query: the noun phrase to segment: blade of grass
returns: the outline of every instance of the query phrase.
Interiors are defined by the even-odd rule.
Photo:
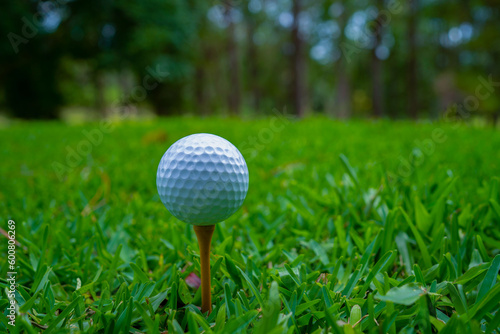
[[[245,274],[241,268],[237,267],[243,277],[244,277],[253,293],[257,300],[259,304],[262,307],[264,304],[262,297],[259,290],[256,288],[254,284],[249,277]]]
[[[479,291],[477,297],[476,302],[478,302],[483,298],[484,298],[490,289],[495,285],[498,273],[499,273],[500,267],[500,254],[497,254],[491,263],[491,264],[486,274],[486,275],[480,285]]]
[[[426,246],[420,234],[416,228],[411,221],[409,217],[406,213],[401,207],[400,211],[402,214],[413,233],[418,245],[421,252],[423,261],[425,266],[425,269],[429,268],[432,266],[432,262]]]

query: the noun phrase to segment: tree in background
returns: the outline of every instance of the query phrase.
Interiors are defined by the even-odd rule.
[[[384,0],[376,0],[376,7],[377,15],[370,28],[372,35],[373,43],[373,47],[371,51],[371,65],[372,87],[372,95],[373,115],[376,117],[380,117],[384,114],[383,89],[383,64],[379,54],[382,47],[382,39],[385,19],[382,14],[382,10],[384,9]]]
[[[409,3],[408,32],[409,53],[408,62],[408,109],[410,117],[414,119],[418,119],[418,112],[419,108],[418,101],[417,67],[417,32],[419,5],[417,0],[411,0]]]
[[[230,3],[226,3],[224,10],[224,17],[227,27],[227,43],[226,48],[228,57],[229,77],[230,88],[228,90],[228,109],[232,115],[237,115],[240,111],[241,100],[240,77],[238,45],[236,38],[234,18],[232,13],[233,9]]]
[[[14,2],[3,2],[0,6],[0,28],[2,39],[0,46],[0,86],[4,91],[4,103],[11,114],[17,117],[29,119],[50,119],[57,118],[60,110],[62,99],[58,89],[57,77],[58,73],[58,65],[62,55],[58,47],[60,41],[59,36],[52,34],[52,28],[49,15],[53,9],[40,3],[28,1],[16,1]]]
[[[197,36],[198,42],[196,46],[196,51],[194,55],[195,71],[191,74],[195,76],[191,80],[193,84],[194,99],[195,103],[191,108],[197,108],[199,112],[202,116],[208,116],[210,111],[209,104],[210,83],[208,79],[207,69],[213,60],[213,53],[207,40],[209,35],[208,28],[208,24],[206,16],[201,16],[198,27]]]
[[[306,85],[306,71],[305,44],[300,29],[300,17],[302,9],[302,0],[292,0],[292,7],[293,19],[292,32],[291,36],[293,47],[291,62],[292,69],[291,88],[290,90],[291,94],[291,101],[295,115],[299,117],[303,117],[305,113]]]
[[[303,116],[308,112],[323,113],[340,118],[365,117],[416,118],[431,117],[436,118],[451,106],[463,104],[467,96],[474,96],[480,77],[498,79],[499,35],[500,5],[488,0],[468,1],[464,3],[378,0],[362,0],[351,2],[339,0],[251,0],[247,1],[149,0],[116,1],[75,0],[69,1],[22,1],[0,3],[0,33],[5,37],[0,46],[0,107],[18,118],[56,118],[61,109],[70,106],[82,106],[100,115],[116,107],[115,98],[143,108],[151,107],[157,115],[196,114],[268,114],[289,105],[296,115]],[[495,122],[500,114],[500,100],[493,92],[487,99],[481,100],[471,116],[486,117]],[[153,69],[168,74],[160,77],[145,90],[144,81]],[[399,5],[400,11],[390,10]]]
[[[142,83],[148,68],[160,69],[168,75],[156,81],[155,88],[146,90],[147,98],[152,104],[159,115],[167,115],[181,111],[182,101],[187,74],[192,68],[190,45],[200,13],[192,3],[180,0],[167,2],[158,0],[138,1],[128,1],[120,0],[112,2],[77,0],[44,8],[53,2],[35,2],[21,1],[13,5],[3,4],[5,16],[0,26],[2,32],[25,31],[36,30],[29,39],[22,37],[18,53],[13,52],[12,47],[2,42],[1,66],[6,105],[16,116],[26,118],[52,118],[57,116],[61,101],[58,85],[58,73],[62,57],[69,57],[75,61],[89,65],[91,81],[95,88],[95,108],[102,111],[106,108],[103,93],[105,88],[102,79],[103,73],[128,69],[134,73],[138,82]],[[33,17],[38,17],[38,23],[29,22]],[[125,96],[135,92],[124,92]]]
[[[147,90],[147,99],[153,106],[157,114],[162,115],[181,114],[183,106],[183,101],[189,75],[194,70],[193,61],[194,39],[200,19],[200,15],[204,15],[195,4],[188,1],[178,0],[171,1],[153,0],[143,1],[139,0],[129,1],[121,0],[116,3],[118,13],[124,18],[121,22],[127,22],[128,27],[124,28],[123,38],[125,38],[124,49],[126,59],[141,83],[148,73],[148,68],[168,74],[157,79],[155,87]]]
[[[337,102],[335,105],[336,110],[333,114],[342,119],[347,119],[351,117],[352,109],[351,98],[352,100],[350,78],[348,74],[349,62],[346,58],[347,54],[343,54],[336,63],[335,72],[337,78],[336,83],[336,96]],[[340,32],[339,45],[346,45],[345,29],[347,24],[347,20],[349,16],[348,12],[347,3],[343,2],[339,2],[334,4],[336,7],[338,20],[337,20]]]
[[[259,78],[260,74],[258,60],[259,62],[259,52],[258,47],[255,42],[255,36],[259,22],[257,13],[253,13],[250,9],[250,5],[245,5],[243,9],[246,20],[245,19],[246,29],[246,45],[247,43],[246,52],[246,63],[248,64],[247,77],[248,84],[247,88],[250,92],[250,107],[258,114],[260,110],[261,94],[261,89],[259,83]]]

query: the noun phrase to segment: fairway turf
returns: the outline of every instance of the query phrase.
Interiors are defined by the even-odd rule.
[[[0,229],[8,231],[8,218],[16,221],[16,257],[19,313],[10,333],[58,333],[163,333],[298,333],[455,333],[498,332],[500,284],[497,280],[500,267],[500,197],[499,192],[500,132],[487,128],[399,122],[336,122],[326,119],[307,119],[299,122],[285,118],[246,121],[210,118],[203,120],[182,118],[115,123],[110,130],[97,123],[75,126],[58,123],[16,123],[0,129]],[[208,317],[199,313],[200,291],[190,287],[194,274],[199,275],[198,245],[192,227],[172,217],[160,201],[156,188],[156,170],[163,153],[174,141],[198,131],[212,133],[232,141],[246,159],[250,176],[249,192],[241,210],[216,227],[212,243],[212,273],[213,311]],[[0,308],[7,309],[7,237],[1,242]],[[7,331],[7,312],[0,316],[0,331]]]

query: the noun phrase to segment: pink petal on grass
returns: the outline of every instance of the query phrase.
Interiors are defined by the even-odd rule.
[[[185,280],[187,285],[192,288],[197,289],[200,287],[201,283],[201,279],[196,274],[192,273],[190,273],[186,278]]]

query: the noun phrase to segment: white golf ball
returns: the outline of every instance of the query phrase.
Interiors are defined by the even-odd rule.
[[[215,135],[202,133],[188,136],[176,141],[164,154],[159,164],[157,172],[157,189],[163,203],[171,214],[180,220],[195,225],[211,225],[225,220],[241,207],[248,191],[249,177],[248,169],[244,158],[235,146],[225,139]]]

